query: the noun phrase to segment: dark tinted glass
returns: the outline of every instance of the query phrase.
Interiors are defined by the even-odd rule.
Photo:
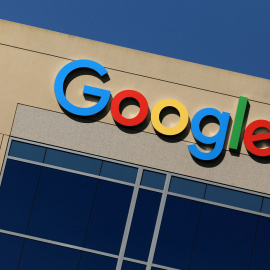
[[[86,231],[97,183],[96,179],[65,172],[48,168],[43,168],[37,193],[32,214],[28,231],[29,235],[37,236],[43,238],[81,246],[82,246]]]
[[[164,188],[165,178],[166,180],[166,175],[150,171],[144,171],[143,174],[141,182],[141,185],[158,189],[162,189]]]
[[[247,209],[260,212],[261,207],[262,203],[262,197],[237,191],[219,187],[208,185],[207,186],[206,194],[204,199],[233,206]]]
[[[121,270],[144,270],[146,269],[146,265],[139,264],[126,261],[124,261],[122,266]]]
[[[201,203],[172,196],[168,196],[167,199],[162,222],[157,244],[154,260],[154,263],[183,270],[188,270],[193,247],[200,214],[202,205]]]
[[[264,198],[261,212],[268,214],[270,214],[270,199],[268,198]]]
[[[204,204],[201,215],[199,225],[198,232],[192,257],[190,270],[199,270],[203,269],[212,270],[226,270],[230,269],[241,270],[246,270],[248,269],[258,218],[258,216],[242,212],[211,205]]]
[[[180,178],[174,177],[172,177],[171,180],[169,191],[171,192],[178,193],[184,195],[198,198],[203,199],[204,197],[206,186],[205,184],[188,180]]]
[[[117,260],[113,258],[103,256],[95,254],[83,252],[78,270],[115,270],[116,268]],[[76,270],[77,270],[77,268],[73,269]]]
[[[77,269],[80,257],[80,251],[76,250],[48,244],[36,241],[26,240],[25,243],[22,254],[19,270],[73,270]]]
[[[114,254],[118,254],[120,249],[121,244],[124,230],[128,213],[133,190],[133,187],[123,185],[105,181],[100,180],[97,187],[95,199],[92,211],[85,243],[85,247]]]
[[[147,261],[150,248],[154,231],[155,226],[161,198],[161,194],[155,192],[144,190],[140,190],[138,196],[132,222],[125,254],[125,257],[127,257],[144,261]]]
[[[270,245],[270,218],[261,217],[260,218],[257,231],[255,243],[252,256],[251,265],[249,270],[269,270],[269,265]]]
[[[38,183],[41,170],[41,167],[34,165],[12,160],[8,160],[6,166],[4,175],[1,186],[0,193],[0,228],[2,229],[9,230],[21,233],[25,233],[27,228],[34,199]]]
[[[16,141],[12,141],[9,153],[10,156],[26,159],[38,162],[43,162],[45,153],[46,152],[46,148],[39,146],[29,144]]]
[[[52,165],[66,168],[83,172],[99,175],[101,167],[102,161],[96,159],[78,155],[66,152],[50,149],[48,149],[46,153],[44,164],[45,163]]]
[[[17,269],[20,257],[24,239],[22,238],[14,237],[9,235],[1,234],[0,235],[0,269],[7,270],[12,270]]]
[[[114,179],[132,183],[135,183],[137,174],[137,169],[135,168],[123,165],[110,162],[104,161],[102,166],[101,173],[100,175],[106,177]]]

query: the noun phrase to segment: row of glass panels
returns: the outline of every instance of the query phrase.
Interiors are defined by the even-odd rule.
[[[61,151],[44,147],[16,141],[12,141],[9,156],[20,158],[43,163],[64,168],[101,176],[110,178],[134,184],[136,180],[137,168],[99,159]],[[225,188],[172,176],[171,183],[169,188],[169,192],[206,200],[229,205],[253,211],[270,214],[270,199],[265,197]],[[145,170],[140,185],[161,190],[163,190],[166,177],[165,174]]]
[[[8,159],[6,166],[3,180],[0,191],[0,228],[3,229],[88,248],[112,254],[118,255],[131,199],[133,187],[71,173]],[[266,269],[269,250],[269,219],[250,214],[176,197],[168,194],[153,263],[183,270],[188,269],[244,269]],[[154,191],[140,189],[137,200],[125,254],[126,257],[146,262],[148,257],[162,194]],[[1,266],[8,258],[4,252],[6,244],[4,240],[0,240],[1,259],[0,264],[0,269],[10,269]],[[33,244],[37,260],[42,261],[42,257],[39,253],[46,243]],[[129,270],[145,269],[144,265],[134,264],[125,262],[123,267],[129,264]],[[111,262],[106,269],[115,269],[114,259],[105,257],[105,261]],[[17,248],[22,252],[23,259],[28,249]],[[83,258],[91,255],[87,253],[78,261],[84,266]],[[27,259],[28,265],[34,265],[35,260]],[[60,267],[56,268],[49,267],[43,269],[65,269]],[[88,266],[95,261],[92,257]],[[34,241],[25,239],[25,243]],[[4,236],[9,239],[14,236]],[[54,245],[51,250],[57,250]],[[33,269],[42,269],[40,266]],[[57,257],[61,262],[61,256]],[[13,257],[13,261],[19,260]]]
[[[0,269],[17,269],[16,262],[21,264],[18,269],[53,270],[77,270],[77,264],[81,264],[79,270],[90,269],[97,270],[101,269],[115,270],[116,259],[110,258],[118,255],[122,240],[133,190],[133,187],[49,168],[13,160],[8,160],[6,166],[0,192],[0,229],[73,245],[79,246],[100,252],[106,252],[109,256],[102,256],[76,250],[65,248],[7,235],[0,235]],[[268,270],[268,260],[270,252],[270,219],[256,215],[168,195],[166,202],[155,252],[154,264],[184,270],[217,270],[225,270],[229,269],[242,270]],[[125,257],[147,262],[161,200],[161,193],[148,190],[140,189],[138,194],[125,253]],[[145,269],[145,265],[125,262],[122,269],[135,270]]]

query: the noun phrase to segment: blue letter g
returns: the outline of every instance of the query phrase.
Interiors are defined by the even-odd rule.
[[[109,100],[111,91],[88,86],[84,86],[83,93],[100,97],[100,99],[98,103],[91,107],[85,108],[78,107],[70,103],[67,99],[64,92],[64,82],[69,73],[77,69],[82,68],[88,68],[97,72],[101,77],[107,74],[107,70],[103,66],[96,62],[89,60],[78,60],[70,63],[63,67],[58,74],[56,78],[54,86],[55,92],[56,97],[60,105],[67,111],[75,115],[84,116],[90,116],[96,114],[105,108]]]

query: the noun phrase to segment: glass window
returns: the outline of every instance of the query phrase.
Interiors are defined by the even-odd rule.
[[[270,229],[269,231],[270,225],[270,218],[260,217],[255,241],[250,268],[250,270],[269,270],[269,265],[270,245]]]
[[[204,204],[201,215],[198,230],[191,262],[190,270],[195,270],[202,269],[213,270],[226,270],[231,269],[244,270],[248,269],[258,220],[258,216],[234,210],[211,205]]]
[[[123,165],[105,161],[103,161],[103,163],[100,175],[106,177],[110,178],[127,182],[131,183],[135,183],[137,174],[137,168],[135,168]]]
[[[141,185],[153,188],[160,189],[162,190],[164,187],[166,176],[166,175],[150,171],[146,171],[146,169],[143,173],[142,179],[141,181]]]
[[[175,177],[172,177],[171,180],[169,191],[170,192],[178,193],[184,195],[198,198],[203,199],[204,197],[206,186],[206,184],[201,183],[193,181]]]
[[[87,232],[87,236],[85,242],[85,247],[118,255],[120,248],[124,231],[132,195],[133,191],[133,187],[123,185],[106,181],[99,180],[96,192],[95,199]]]
[[[32,269],[39,270],[72,270],[77,269],[81,253],[80,251],[49,244],[30,240],[25,240],[25,242],[22,254],[20,263],[19,270],[28,270]]]
[[[23,238],[16,237],[4,234],[0,234],[0,269],[5,270],[13,270],[18,268],[18,265],[24,240]]]
[[[27,228],[34,199],[41,171],[41,167],[34,165],[13,160],[8,160],[5,169],[4,175],[2,181],[0,192],[0,228],[6,230],[22,233],[26,233]]]
[[[83,252],[78,270],[115,270],[116,268],[117,260],[113,258],[103,256],[91,253],[89,253]],[[77,268],[73,269],[76,270],[77,270]]]
[[[46,153],[45,159],[44,163],[65,168],[79,171],[92,174],[99,175],[102,163],[102,161],[97,159],[92,158],[74,154],[66,152],[50,149],[48,149]]]
[[[260,212],[262,203],[262,197],[250,194],[237,191],[219,187],[210,185],[207,185],[207,188],[205,198],[207,200],[216,202],[233,206],[247,209]]]
[[[159,235],[153,263],[183,270],[188,270],[197,228],[202,205],[202,203],[189,200],[172,196],[168,196],[167,199]]]
[[[9,156],[13,156],[16,157],[30,160],[38,162],[43,162],[46,150],[46,148],[40,146],[34,145],[29,144],[16,141],[12,141],[9,153]]]
[[[153,235],[157,217],[161,198],[161,194],[156,192],[145,190],[139,190],[138,198],[137,199],[131,227],[127,244],[125,255],[127,257],[144,261],[147,261],[149,253]]]
[[[48,168],[43,168],[37,193],[29,226],[28,233],[30,235],[75,245],[82,246],[84,239],[93,202],[97,184],[97,180],[93,178],[78,175],[66,172]]]
[[[130,262],[128,261],[124,261],[122,266],[121,270],[144,270],[146,269],[146,265],[139,264]]]
[[[268,198],[264,198],[263,201],[262,209],[261,212],[268,214],[270,214],[270,199]]]

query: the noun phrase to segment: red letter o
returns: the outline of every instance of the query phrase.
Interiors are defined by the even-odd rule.
[[[124,90],[117,94],[113,99],[111,105],[111,112],[113,117],[115,121],[124,126],[135,126],[140,124],[144,121],[147,116],[148,112],[148,103],[145,97],[140,93],[136,91],[132,90]],[[120,105],[121,102],[127,98],[132,98],[138,101],[138,102],[140,106],[140,110],[137,116],[133,118],[129,119],[122,116],[119,109]]]

